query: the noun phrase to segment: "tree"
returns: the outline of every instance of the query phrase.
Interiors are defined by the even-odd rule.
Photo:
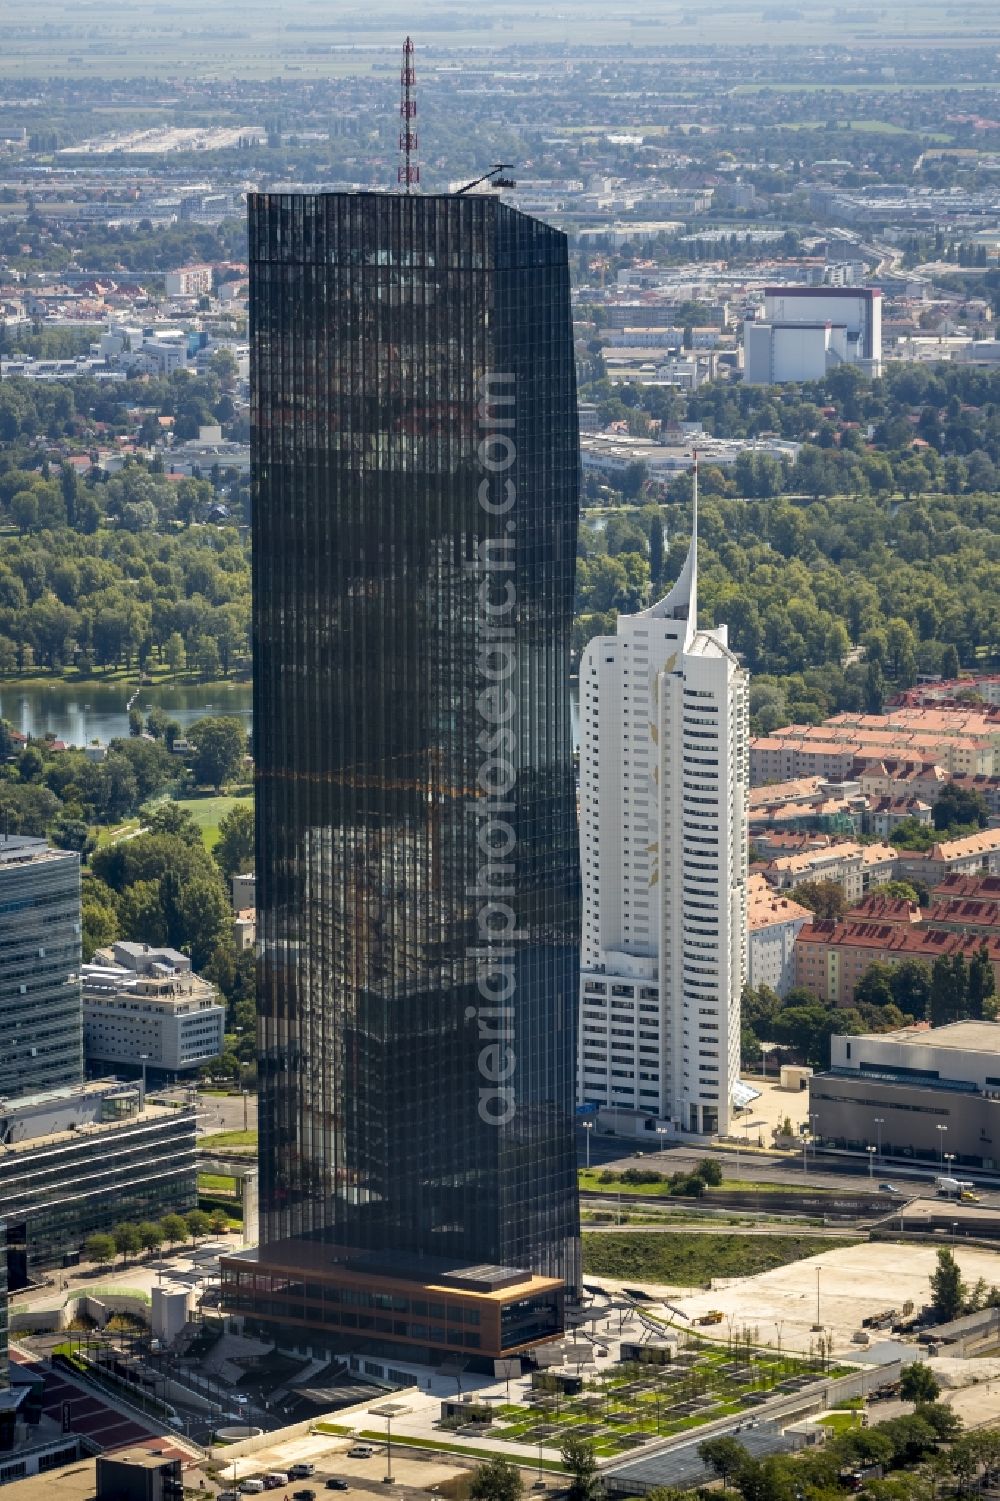
[[[967,983],[964,956],[959,952],[950,957],[941,953],[936,957],[932,966],[928,1012],[932,1027],[943,1026],[961,1019],[965,1009]]]
[[[219,825],[219,838],[212,854],[226,878],[252,870],[254,861],[254,813],[249,805],[239,804],[221,819]]]
[[[904,1368],[900,1381],[900,1395],[905,1399],[919,1403],[934,1402],[940,1394],[941,1389],[940,1384],[928,1365],[923,1360],[914,1360]]]
[[[697,1165],[694,1171],[704,1184],[710,1186],[719,1186],[723,1181],[723,1172],[721,1164],[714,1158],[708,1157],[701,1160]]]
[[[816,880],[804,882],[795,887],[793,893],[794,900],[801,905],[809,908],[820,918],[839,918],[846,911],[847,901],[843,886],[837,882],[829,880]]]
[[[128,1256],[136,1254],[143,1247],[138,1226],[131,1222],[123,1222],[113,1228],[112,1232],[115,1248],[123,1259],[123,1264],[127,1262]]]
[[[188,1227],[184,1217],[176,1213],[167,1213],[160,1222],[160,1226],[168,1246],[173,1246],[186,1240],[188,1235]]]
[[[83,1253],[86,1260],[99,1264],[106,1265],[112,1262],[116,1253],[116,1241],[111,1234],[97,1232],[89,1236],[84,1244]]]
[[[949,782],[942,790],[931,812],[935,830],[944,831],[957,826],[973,825],[982,828],[987,827],[990,815],[988,805],[979,790],[960,788]]]
[[[469,1489],[470,1501],[518,1501],[523,1491],[523,1484],[519,1470],[512,1462],[499,1455],[480,1464],[473,1473]]]
[[[737,1474],[748,1458],[748,1451],[735,1439],[727,1434],[716,1438],[710,1438],[699,1443],[697,1451],[700,1459],[716,1475],[721,1478],[725,1487],[730,1476]]]
[[[210,1218],[205,1212],[195,1208],[184,1216],[184,1220],[188,1234],[193,1241],[208,1234],[210,1229]]]
[[[572,1478],[566,1493],[568,1501],[594,1501],[600,1496],[602,1488],[595,1451],[591,1442],[569,1433],[562,1442],[560,1451],[563,1463]]]
[[[192,770],[198,782],[220,789],[227,783],[235,780],[241,771],[246,747],[246,735],[242,724],[237,718],[219,716],[202,719],[189,726],[188,737],[195,747]]]
[[[968,1017],[975,1020],[991,1019],[994,1007],[990,1004],[995,994],[995,975],[988,951],[984,944],[974,955],[968,966],[968,972],[966,996],[966,1009]]]
[[[957,1262],[950,1248],[939,1248],[936,1254],[936,1267],[930,1278],[930,1288],[933,1311],[937,1322],[947,1322],[960,1316],[965,1306],[967,1291]]]
[[[139,1238],[143,1249],[151,1253],[159,1250],[163,1243],[165,1238],[162,1224],[154,1221],[142,1221],[138,1226]]]
[[[213,1234],[223,1234],[228,1232],[229,1226],[229,1218],[225,1211],[221,1209],[217,1209],[210,1214],[210,1229]]]

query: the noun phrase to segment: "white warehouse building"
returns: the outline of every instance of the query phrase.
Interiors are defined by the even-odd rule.
[[[580,793],[583,890],[578,1097],[581,1104],[630,1120],[629,1128],[724,1135],[729,1129],[740,1059],[740,996],[747,972],[748,748],[748,676],[728,646],[726,628],[697,629],[697,493],[692,542],[681,575],[663,600],[634,616],[618,616],[616,636],[592,639],[584,654],[580,673],[582,737]]]
[[[744,383],[756,385],[821,379],[831,370],[842,364],[854,365],[870,378],[881,374],[881,289],[840,287],[776,287],[766,288],[760,318],[744,322]]]

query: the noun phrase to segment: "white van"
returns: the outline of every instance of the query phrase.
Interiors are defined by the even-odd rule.
[[[240,1483],[239,1489],[245,1495],[262,1494],[265,1489],[264,1483],[262,1479],[248,1479]]]
[[[283,1472],[273,1472],[264,1475],[264,1485],[266,1489],[280,1488],[289,1484],[289,1476]]]

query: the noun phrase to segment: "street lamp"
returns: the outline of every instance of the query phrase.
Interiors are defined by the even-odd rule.
[[[942,1168],[944,1165],[944,1134],[948,1129],[947,1125],[939,1124],[935,1127],[939,1135],[941,1162]]]
[[[658,1126],[656,1129],[656,1134],[661,1138],[670,1134],[670,1127]],[[662,1153],[662,1143],[660,1150]]]
[[[591,1138],[589,1133],[593,1131],[595,1124],[591,1121],[586,1121],[581,1123],[584,1130],[588,1133],[586,1136],[586,1167],[589,1171],[591,1164],[590,1148]]]
[[[869,1168],[869,1181],[872,1182],[873,1178],[874,1161],[877,1147],[870,1145],[865,1148],[868,1154]]]
[[[386,1420],[387,1436],[387,1461],[386,1472],[383,1483],[392,1485],[393,1481],[391,1467],[391,1425],[392,1417],[390,1413],[386,1412],[385,1416]]]
[[[820,1310],[820,1275],[822,1270],[821,1266],[817,1265],[816,1270],[816,1319],[815,1330],[822,1330]]]
[[[147,1065],[150,1055],[142,1052],[139,1056],[142,1068],[141,1085],[140,1109],[144,1109],[146,1100],[146,1071]]]
[[[874,1117],[874,1124],[876,1128],[877,1138],[877,1152],[880,1163],[882,1159],[881,1132],[881,1128],[885,1123],[884,1118]]]
[[[947,1164],[947,1172],[950,1174],[954,1172],[953,1165],[956,1153],[944,1153],[944,1159]]]

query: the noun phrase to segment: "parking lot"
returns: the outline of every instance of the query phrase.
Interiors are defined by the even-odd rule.
[[[290,1481],[287,1486],[265,1492],[274,1501],[292,1501],[295,1490],[314,1489],[319,1501],[321,1492],[326,1493],[326,1479],[339,1478],[348,1482],[348,1491],[330,1491],[329,1495],[367,1492],[374,1489],[386,1494],[387,1453],[385,1443],[370,1446],[375,1450],[369,1459],[349,1458],[347,1452],[353,1441],[345,1437],[313,1433],[275,1443],[263,1434],[250,1454],[243,1455],[226,1465],[221,1479],[227,1485],[268,1473],[286,1473],[295,1463],[306,1462],[315,1464],[315,1473],[308,1479]],[[462,1473],[464,1467],[454,1463],[416,1457],[404,1447],[393,1444],[391,1470],[394,1483],[403,1488],[428,1490]]]

